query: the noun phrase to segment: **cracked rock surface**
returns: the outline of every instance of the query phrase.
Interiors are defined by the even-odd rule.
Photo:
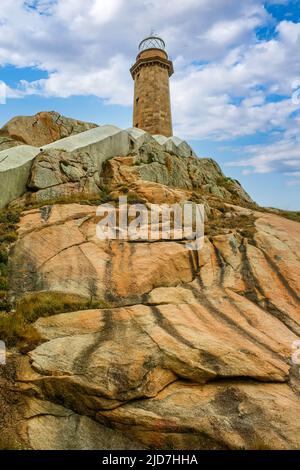
[[[300,369],[292,362],[293,344],[300,336],[299,270],[300,224],[259,208],[236,180],[226,178],[214,160],[174,155],[149,138],[129,155],[103,160],[101,154],[50,149],[42,151],[35,159],[27,185],[28,192],[12,206],[22,210],[16,241],[11,244],[8,271],[11,303],[15,305],[29,298],[41,301],[43,295],[63,305],[71,298],[77,298],[77,306],[42,312],[31,325],[32,342],[9,352],[5,378],[0,371],[0,408],[11,409],[10,418],[3,421],[19,435],[28,449],[300,449]],[[97,236],[97,204],[101,201],[116,205],[119,196],[127,195],[129,203],[162,204],[203,203],[205,211],[205,234],[203,247],[197,251],[188,250],[186,238],[147,240],[100,240]],[[42,145],[95,126],[64,118],[56,113],[40,113],[34,118],[15,118],[0,133],[0,145]]]
[[[40,344],[24,357],[18,379],[24,388],[43,401],[60,404],[74,413],[130,436],[133,441],[150,448],[209,448],[218,449],[267,448],[294,449],[300,446],[300,406],[298,381],[292,379],[291,344],[300,336],[299,293],[299,224],[274,215],[252,211],[255,228],[251,239],[244,236],[234,228],[229,233],[205,238],[204,248],[197,253],[186,250],[185,241],[130,242],[126,241],[99,241],[96,236],[97,217],[93,206],[74,204],[60,204],[47,209],[36,209],[24,212],[19,229],[19,238],[12,253],[13,287],[17,295],[38,291],[73,293],[89,299],[91,282],[96,299],[107,301],[108,308],[84,310],[41,318],[33,325],[41,339]],[[246,209],[235,207],[236,212]]]
[[[34,116],[18,116],[13,118],[0,129],[0,151],[18,145],[25,144],[37,147],[41,147],[45,145],[69,136],[83,132],[97,126],[94,124],[76,120],[63,116],[59,113],[53,111],[51,112],[42,112],[38,113]]]

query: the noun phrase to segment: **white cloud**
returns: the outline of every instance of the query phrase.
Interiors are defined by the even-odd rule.
[[[48,79],[43,79],[32,82],[22,81],[20,84],[24,94],[38,94],[50,97],[62,97],[66,98],[75,95],[84,95],[88,94],[92,95],[99,96],[105,100],[107,104],[131,105],[131,86],[130,77],[126,80],[123,79],[124,70],[128,70],[129,64],[127,60],[121,55],[111,58],[106,68],[92,70],[87,74],[80,75],[80,81],[76,73],[72,69],[63,71],[59,73],[57,72],[51,73]]]
[[[283,134],[276,138],[271,143],[262,145],[254,145],[246,147],[243,150],[246,158],[236,161],[232,161],[228,166],[245,167],[244,174],[255,173],[268,173],[274,171],[284,173],[288,178],[287,183],[290,185],[300,184],[300,137],[299,133],[300,117],[297,117],[290,129],[286,130]]]

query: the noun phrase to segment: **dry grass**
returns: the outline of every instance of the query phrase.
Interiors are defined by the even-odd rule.
[[[244,237],[252,239],[256,232],[255,221],[255,216],[235,215],[230,216],[232,217],[226,217],[224,211],[224,215],[215,218],[210,220],[205,223],[205,235],[210,236],[214,236],[229,233],[234,231],[238,231]],[[226,212],[229,214],[231,212]]]
[[[22,450],[26,448],[19,435],[18,428],[20,417],[18,412],[23,406],[22,398],[15,388],[16,370],[16,357],[10,355],[5,366],[0,366],[0,446],[0,450]]]
[[[130,204],[144,204],[147,202],[146,199],[142,198],[137,192],[124,185],[117,185],[114,192],[113,190],[111,193],[111,202],[116,203],[118,203],[120,195],[121,196],[126,196],[127,198],[127,203]]]
[[[0,312],[6,311],[10,310],[10,305],[8,297],[8,291],[9,287],[8,282],[8,256],[11,244],[15,242],[17,238],[17,225],[19,221],[20,217],[20,210],[5,209],[0,212]]]
[[[57,198],[53,198],[36,202],[31,202],[30,199],[27,201],[24,208],[29,209],[33,209],[38,208],[49,205],[62,204],[70,204],[77,203],[89,205],[99,205],[110,200],[109,195],[106,191],[107,190],[103,190],[93,194],[89,193],[82,193],[72,194],[68,196],[58,196]]]
[[[17,225],[19,221],[20,210],[12,209],[0,210],[0,339],[5,341],[8,347],[17,346],[28,348],[40,341],[32,325],[38,318],[55,314],[93,308],[104,308],[108,306],[105,302],[93,300],[93,295],[90,300],[76,295],[53,292],[42,292],[32,293],[25,296],[15,305],[13,311],[9,299],[8,266],[9,250],[11,245],[17,238]],[[102,195],[102,201],[99,200],[99,195],[93,197],[89,194],[89,202],[100,203],[108,196],[108,189],[104,187]],[[77,196],[68,198],[68,202],[79,202],[83,203],[82,195],[75,195]]]
[[[0,338],[4,340],[8,346],[19,346],[22,350],[26,349],[30,349],[39,343],[40,338],[38,336],[32,325],[38,318],[51,316],[56,314],[96,308],[108,308],[109,306],[106,302],[99,300],[90,300],[76,295],[57,292],[39,292],[29,294],[24,297],[17,303],[15,311],[10,313],[0,313]]]

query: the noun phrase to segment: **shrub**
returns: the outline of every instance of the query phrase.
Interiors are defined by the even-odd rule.
[[[85,192],[73,194],[66,196],[59,196],[49,199],[41,201],[35,202],[31,202],[29,201],[26,205],[26,209],[33,209],[47,206],[51,206],[57,204],[70,204],[74,203],[92,205],[99,205],[110,200],[109,194],[104,189],[99,191],[99,193],[87,193]]]
[[[111,189],[109,186],[110,185],[103,185],[101,189],[100,195],[101,199],[101,203],[109,202],[111,199],[110,195]]]
[[[117,190],[120,192],[127,194],[129,192],[129,188],[126,186],[122,184],[121,184],[117,186]]]
[[[127,200],[128,204],[145,204],[145,199],[143,199],[137,194],[132,192],[127,195]]]
[[[40,341],[37,333],[31,325],[40,317],[45,317],[57,314],[89,309],[100,308],[107,308],[110,306],[105,302],[100,300],[90,301],[85,298],[72,294],[68,294],[57,292],[37,292],[28,294],[18,302],[14,313],[0,313],[0,337],[10,346],[20,345],[22,347],[25,343],[30,348]]]
[[[0,300],[0,312],[8,312],[10,311],[12,306],[11,305],[9,301],[5,298],[1,299]]]
[[[1,276],[0,277],[0,290],[8,290],[8,282],[7,277]]]
[[[240,198],[237,189],[237,183],[240,187],[240,183],[237,181],[229,177],[219,177],[216,182],[217,182],[217,185],[222,187],[224,188],[234,196],[236,196],[237,200],[235,201],[238,202]]]
[[[6,250],[2,249],[2,251],[0,248],[0,261],[1,265],[7,265],[8,261],[8,254]]]
[[[18,223],[20,219],[20,212],[17,210],[7,209],[0,212],[0,224],[6,224],[4,225],[10,224],[14,225]]]
[[[234,215],[228,218],[222,215],[222,216],[210,220],[205,223],[205,235],[210,236],[215,236],[220,234],[230,232],[237,231],[244,237],[252,239],[256,232],[255,221],[254,216]]]
[[[9,288],[8,281],[8,259],[9,245],[16,241],[17,237],[16,226],[20,219],[20,211],[11,209],[5,209],[0,212],[0,310],[1,312],[10,310],[11,306],[8,300],[8,296],[7,292]]]
[[[7,232],[2,235],[0,235],[0,243],[6,242],[8,243],[12,243],[17,240],[17,236],[16,232],[12,231],[8,232]]]
[[[300,211],[286,211],[280,210],[278,215],[282,215],[281,216],[293,221],[300,222]]]
[[[17,342],[22,338],[24,338],[24,322],[14,314],[8,313],[0,313],[0,336],[2,340],[4,340],[7,346],[15,346]]]
[[[92,302],[81,296],[56,292],[40,292],[28,294],[17,303],[17,313],[28,322],[35,322],[38,318],[55,314],[76,311],[88,308],[104,308],[107,306],[105,302],[99,301]]]

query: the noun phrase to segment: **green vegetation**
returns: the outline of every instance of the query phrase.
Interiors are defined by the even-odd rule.
[[[140,166],[144,164],[144,162],[140,160],[136,160],[132,165],[133,166]]]
[[[87,193],[83,192],[81,193],[71,194],[67,196],[58,196],[50,199],[46,199],[42,201],[32,203],[29,198],[24,207],[25,210],[32,209],[58,204],[69,204],[76,203],[90,205],[99,205],[103,203],[107,202],[111,200],[110,195],[109,196],[110,191],[107,187],[103,187],[98,193]]]
[[[26,445],[21,439],[18,427],[20,416],[17,410],[21,410],[24,403],[20,395],[16,390],[15,384],[16,378],[16,357],[14,354],[10,354],[8,358],[5,367],[0,367],[0,446],[0,450],[26,450]]]
[[[4,340],[8,346],[15,346],[19,345],[24,348],[31,347],[39,342],[39,337],[31,325],[40,317],[47,317],[55,314],[71,312],[81,310],[100,308],[110,308],[106,302],[99,300],[87,299],[77,295],[57,292],[36,292],[24,296],[16,305],[16,310],[10,313],[0,313],[0,338]]]
[[[7,436],[0,436],[0,450],[26,450],[22,444],[11,436],[5,437]]]
[[[127,200],[128,204],[145,204],[145,199],[141,198],[137,193],[131,192],[127,195]]]
[[[300,211],[290,211],[280,210],[276,210],[276,212],[274,212],[278,214],[278,215],[293,221],[300,222]]]
[[[9,303],[8,296],[9,285],[8,282],[8,255],[11,244],[15,242],[17,238],[17,225],[20,219],[20,210],[5,209],[0,212],[0,312],[9,311],[11,307]]]
[[[126,196],[127,198],[127,203],[130,204],[145,204],[146,200],[140,197],[140,195],[134,191],[129,189],[129,188],[124,185],[125,186],[117,186],[116,191],[117,192],[112,192],[111,201],[112,202],[118,202],[120,196]]]
[[[229,177],[218,177],[216,183],[218,186],[222,186],[224,187],[230,191],[230,190],[234,185],[235,187],[236,181]]]
[[[16,313],[30,323],[35,322],[38,318],[48,316],[55,314],[95,308],[108,308],[108,304],[103,301],[88,300],[85,298],[77,295],[57,292],[38,292],[34,293],[28,294],[21,299],[17,305],[16,309]]]
[[[0,291],[4,292],[8,290],[8,280],[6,276],[0,276]]]
[[[9,243],[13,243],[17,238],[17,234],[15,232],[11,231],[6,233],[5,233],[2,235],[0,235],[0,243],[5,243],[5,242]]]
[[[253,208],[257,209],[259,207],[255,203],[248,201],[244,200],[241,196],[243,189],[239,181],[228,177],[219,177],[216,181],[216,185],[225,189],[230,195],[226,201],[226,196],[224,199],[225,202],[230,202],[230,203],[244,207]]]
[[[237,201],[235,202],[237,202],[241,199],[238,188],[241,185],[238,181],[233,179],[229,177],[219,177],[216,182],[217,186],[223,187],[225,189],[231,194],[232,199]]]
[[[111,191],[111,187],[108,185],[104,185],[101,187],[100,196],[100,204],[103,203],[111,201],[111,199],[112,199],[110,195]]]
[[[128,186],[127,186],[123,184],[118,184],[116,187],[117,190],[125,194],[126,194],[130,191],[129,190]]]
[[[255,217],[251,215],[248,216],[244,215],[240,215],[232,213],[225,208],[223,215],[210,220],[205,223],[205,235],[210,236],[214,236],[234,231],[238,231],[242,236],[247,238],[252,239],[256,231],[255,222]],[[228,214],[228,216],[225,215]]]
[[[11,228],[15,226],[19,222],[20,218],[20,213],[17,211],[9,209],[5,209],[1,211],[0,212],[0,224],[1,234],[2,232],[2,224],[4,224],[4,226],[10,226]]]

